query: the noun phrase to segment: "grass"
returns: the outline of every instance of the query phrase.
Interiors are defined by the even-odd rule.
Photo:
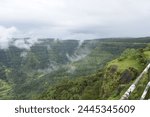
[[[145,51],[144,54],[146,58],[150,60],[150,51]]]
[[[133,59],[129,58],[127,59],[123,59],[125,60],[119,61],[118,59],[112,60],[114,61],[109,62],[107,67],[110,67],[112,65],[117,65],[118,67],[119,72],[120,71],[125,71],[123,70],[130,68],[128,67],[132,67],[138,70],[139,71],[141,71],[143,69],[139,63],[137,63],[139,62]]]
[[[148,78],[147,74],[144,74],[144,75],[137,85],[135,90],[133,92],[129,98],[129,99],[133,99],[133,100],[137,99],[141,99],[139,98],[141,97],[146,86],[148,82]]]
[[[0,80],[0,99],[10,99],[10,96],[8,95],[11,91],[12,88],[11,85],[6,82],[2,80]]]

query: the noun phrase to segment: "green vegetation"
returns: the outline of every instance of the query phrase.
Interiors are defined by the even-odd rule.
[[[119,99],[120,97],[135,79],[144,68],[150,60],[150,45],[147,43],[150,43],[150,38],[145,38],[109,39],[105,39],[85,40],[81,45],[80,41],[74,40],[65,40],[43,39],[39,40],[39,43],[34,44],[29,50],[24,49],[20,49],[16,47],[12,46],[5,50],[0,49],[0,99]],[[147,76],[141,80],[137,89],[129,99],[139,99],[140,95],[146,84],[147,80]],[[137,93],[140,88],[141,92]]]
[[[11,99],[12,98],[11,93],[12,88],[11,84],[9,84],[6,82],[2,80],[0,80],[0,99]]]
[[[108,63],[103,69],[94,74],[86,76],[87,77],[81,77],[74,80],[67,79],[59,83],[52,87],[51,87],[38,98],[41,99],[119,99],[121,96],[128,88],[143,69],[146,65],[149,58],[144,56],[145,51],[138,50],[132,49],[128,49],[124,51],[120,57]],[[133,93],[130,98],[131,99],[139,99],[143,92],[146,85],[148,81],[148,76],[146,75],[140,82],[137,87],[137,88]],[[142,59],[142,58],[146,58],[147,59]]]

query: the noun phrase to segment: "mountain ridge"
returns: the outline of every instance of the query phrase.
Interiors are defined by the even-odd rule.
[[[88,40],[83,41],[75,40],[62,40],[56,39],[52,40],[47,39],[33,43],[28,42],[30,46],[28,48],[25,44],[25,48],[15,46],[19,43],[24,43],[24,41],[17,42],[17,44],[13,45],[14,42],[10,45],[8,49],[0,49],[0,70],[1,88],[5,93],[0,92],[0,99],[34,99],[45,92],[51,87],[66,79],[70,79],[74,80],[86,75],[95,74],[99,70],[103,69],[106,64],[113,64],[117,62],[115,61],[109,63],[109,61],[117,59],[124,50],[134,48],[134,49],[145,48],[150,41],[150,38],[138,38],[140,39],[135,38],[135,39],[120,39]],[[132,63],[131,59],[125,59],[124,64],[128,62]],[[149,51],[144,50],[144,54],[149,57]],[[85,91],[90,92],[91,91],[89,87]],[[135,50],[131,50],[133,51],[130,56],[137,51]],[[124,57],[118,59],[123,62]],[[102,99],[108,99],[104,95]],[[95,87],[98,86],[99,82],[97,85],[94,83]],[[96,80],[88,82],[97,82]],[[90,97],[86,99],[93,99]],[[142,53],[137,56],[143,55]],[[106,92],[105,95],[109,95]],[[62,99],[67,99],[66,97]],[[110,69],[114,69],[115,67]],[[81,85],[85,85],[81,83]],[[130,53],[129,52],[124,53]],[[85,99],[87,98],[82,98]]]

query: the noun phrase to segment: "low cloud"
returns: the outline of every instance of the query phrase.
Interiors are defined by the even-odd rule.
[[[67,68],[68,66],[68,71],[66,72],[70,73],[74,73],[74,72],[76,69],[76,67],[72,65],[68,65]]]
[[[0,48],[3,49],[7,49],[8,48],[10,43],[12,40],[12,38],[14,34],[15,32],[16,34],[17,30],[15,27],[11,27],[7,28],[2,26],[0,26]]]
[[[26,39],[21,38],[14,41],[12,45],[18,47],[16,48],[25,49],[29,50],[31,46],[32,46],[36,43],[41,43],[37,40],[39,39],[35,37],[32,37],[27,39],[25,38]]]
[[[19,32],[20,34],[23,33],[16,28],[17,27],[11,26],[13,27],[8,27],[0,26],[0,49],[7,49],[10,45],[13,46],[14,46],[21,49],[25,49],[29,50],[31,46],[32,46],[36,43],[40,43],[38,40],[38,38],[34,36],[32,36],[29,38],[15,38],[15,37]]]
[[[84,41],[79,41],[79,45],[78,45],[77,49],[73,55],[71,56],[67,53],[66,52],[66,56],[70,62],[75,62],[81,60],[90,54],[91,51],[87,48],[83,48],[81,47]]]

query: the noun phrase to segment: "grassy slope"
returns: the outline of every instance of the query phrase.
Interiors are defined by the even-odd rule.
[[[9,94],[11,93],[12,87],[10,84],[2,80],[0,80],[0,99],[11,99],[11,98]]]
[[[142,72],[143,68],[144,70],[144,66],[137,60],[139,59],[133,58],[130,56],[129,56],[127,57],[123,60],[119,61],[120,60],[116,59],[108,63],[107,67],[109,67],[113,65],[119,66],[117,67],[120,69],[117,69],[121,72],[122,72],[127,69],[129,68],[133,68],[137,70],[138,70],[139,73]],[[147,84],[149,79],[148,80],[148,76],[146,73],[141,80],[139,82],[136,88],[132,94],[131,95],[129,99],[140,99],[141,96]],[[124,94],[124,93],[129,87],[132,83],[134,81],[132,81],[130,82],[129,83],[124,85],[125,84],[121,84],[120,86],[125,87],[120,93],[121,94],[115,97],[114,95],[115,98],[113,98],[113,94],[109,99],[119,99],[120,96]],[[148,64],[150,60],[150,48],[147,47],[147,49],[144,49],[143,54],[144,58],[146,59],[147,63]],[[145,65],[146,67],[146,64]]]
[[[144,50],[142,53],[136,50],[132,50],[127,51],[130,53],[125,52],[126,54],[125,56],[123,55],[120,57],[116,59],[111,61],[107,64],[103,70],[99,71],[92,75],[90,75],[86,77],[82,77],[75,80],[68,80],[64,82],[59,83],[45,92],[38,98],[41,99],[120,99],[120,98],[129,87],[135,79],[140,73],[144,68],[146,64],[141,63],[141,59],[139,55],[142,55],[146,60],[148,62],[150,58],[150,49]],[[136,89],[131,96],[130,99],[139,99],[148,81],[147,75],[145,75],[141,81],[139,83]],[[121,77],[122,77],[124,73],[129,75],[125,78],[131,77],[132,78],[128,80],[130,81],[125,81],[122,83],[120,83]],[[113,66],[117,66],[116,71],[112,72]],[[123,57],[123,59],[119,60],[121,59],[118,59]],[[133,56],[130,55],[134,54],[133,55]]]

